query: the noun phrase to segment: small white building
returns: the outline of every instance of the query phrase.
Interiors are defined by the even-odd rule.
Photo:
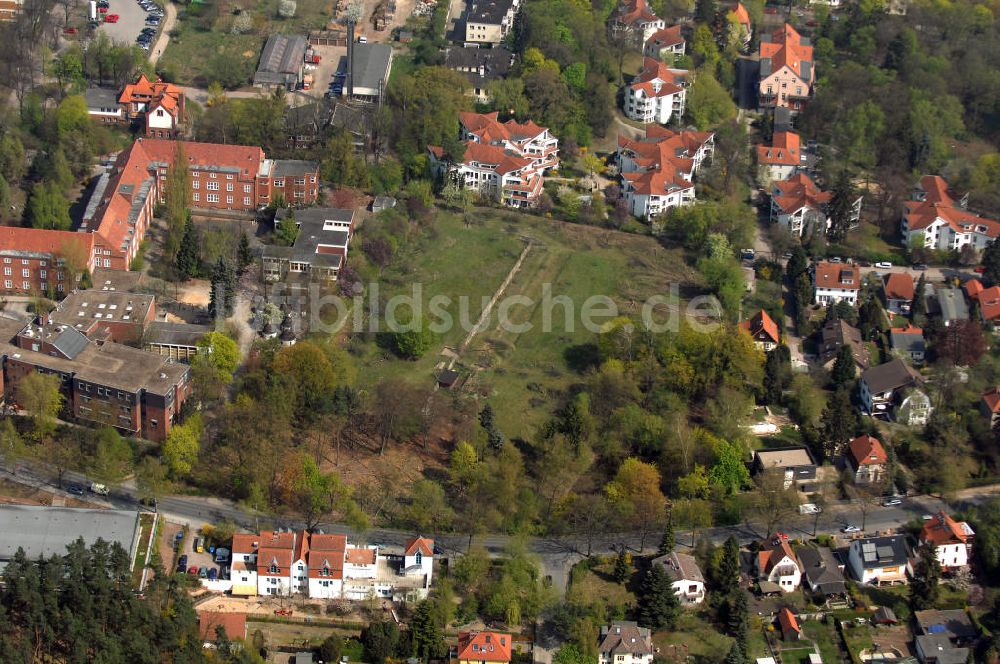
[[[755,563],[757,578],[762,590],[766,592],[775,587],[783,593],[791,592],[798,588],[801,583],[802,575],[802,565],[787,541],[783,537],[777,536],[773,541],[764,544],[758,553]]]
[[[930,543],[935,546],[938,561],[945,571],[954,571],[968,568],[975,532],[967,522],[957,522],[941,510],[937,515],[924,523],[920,538],[920,544]]]
[[[694,557],[683,553],[672,552],[672,553],[656,558],[652,561],[652,565],[662,565],[672,580],[672,586],[681,603],[686,605],[703,603],[705,596],[705,583],[703,575]]]
[[[601,628],[600,641],[598,649],[599,664],[652,664],[654,657],[654,650],[650,630],[639,626],[635,622],[627,621],[616,621],[609,625]]]
[[[912,571],[909,556],[909,551],[904,534],[879,537],[869,537],[854,540],[850,543],[847,566],[854,578],[861,583],[877,585],[889,585],[904,584],[908,583],[907,574]]]

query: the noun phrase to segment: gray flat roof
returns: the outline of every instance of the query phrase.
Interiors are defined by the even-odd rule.
[[[353,84],[355,88],[363,88],[377,91],[382,83],[387,82],[392,55],[392,49],[390,45],[375,43],[355,44],[353,48],[354,61],[353,70]]]
[[[85,100],[89,109],[113,108],[118,110],[119,106],[118,100],[119,93],[116,89],[93,87],[86,89],[84,94]]]
[[[129,510],[111,510],[42,506],[0,505],[0,530],[4,535],[0,539],[0,566],[5,565],[21,547],[29,559],[65,554],[67,546],[81,538],[89,547],[99,538],[111,543],[117,542],[133,556],[139,528],[139,512]]]
[[[147,326],[145,335],[143,340],[145,344],[160,344],[195,347],[200,339],[213,329],[209,326],[184,323],[176,323],[160,321],[153,321]]]

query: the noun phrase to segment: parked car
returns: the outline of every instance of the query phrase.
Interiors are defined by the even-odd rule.
[[[974,272],[978,273],[979,274],[984,274],[985,270],[985,266],[978,266],[974,268]]]
[[[822,509],[818,506],[812,503],[806,503],[799,506],[800,514],[818,514],[822,512]]]
[[[199,553],[203,553],[205,550],[204,546],[205,544],[205,540],[203,536],[199,536],[194,539],[192,549]]]
[[[886,507],[897,506],[902,504],[902,500],[897,497],[890,497],[885,499],[881,504]]]
[[[916,270],[917,271],[924,271],[927,269],[927,265],[923,263],[916,263],[912,265],[912,269]]]
[[[229,561],[230,557],[230,549],[223,547],[218,547],[215,552],[215,556],[214,560],[218,563],[224,563]]]
[[[208,580],[216,580],[218,576],[218,571],[217,569],[213,567],[208,570],[208,577],[207,575]]]
[[[841,531],[843,533],[855,533],[862,532],[860,528],[854,525],[849,524],[842,528]]]
[[[85,492],[83,486],[75,483],[72,483],[67,486],[67,491],[71,494],[79,496],[83,496]]]
[[[755,253],[754,249],[748,248],[742,250],[741,254],[741,258],[745,260],[753,260],[755,257]]]
[[[146,24],[151,26],[155,26],[159,25],[160,21],[158,18],[154,17],[147,17],[146,21],[145,22]]]
[[[110,494],[110,489],[106,485],[99,483],[91,483],[90,487],[90,491],[95,494],[99,495],[106,496]]]
[[[73,35],[78,33],[78,29],[74,27],[67,27],[63,29],[63,33],[66,34]]]
[[[177,566],[179,571],[184,572],[187,566],[188,557],[185,553],[179,557]]]
[[[893,265],[891,262],[883,261],[875,263],[875,267],[881,269],[892,269]]]
[[[828,262],[833,263],[840,263],[842,262],[842,258],[838,256],[836,256],[828,258]]]
[[[208,568],[205,566],[201,566],[198,570],[198,574],[199,578],[207,578],[208,574]]]
[[[107,6],[99,6],[98,9],[98,13],[105,14],[109,11],[109,7]]]
[[[115,14],[108,14],[105,18],[105,22],[108,23],[117,23],[119,20],[119,15]]]
[[[187,573],[192,576],[198,576],[199,572],[199,568],[196,566],[192,566],[188,568]]]

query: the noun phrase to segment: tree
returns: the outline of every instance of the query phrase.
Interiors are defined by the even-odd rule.
[[[740,544],[732,534],[725,542],[723,549],[723,556],[719,565],[717,583],[721,591],[730,594],[739,591],[740,569]]]
[[[724,664],[746,664],[747,660],[744,655],[739,643],[734,641],[724,662]]]
[[[146,456],[141,460],[136,469],[136,484],[138,492],[140,498],[147,501],[154,501],[163,495],[167,482],[167,469],[156,457]]]
[[[416,360],[423,356],[431,347],[434,342],[435,336],[429,327],[429,322],[427,317],[412,323],[412,318],[397,323],[388,335],[393,352],[405,359]]]
[[[200,272],[201,262],[200,252],[201,242],[197,230],[189,213],[188,213],[183,234],[176,258],[176,265],[179,276],[185,281],[196,276]]]
[[[198,414],[191,417],[183,424],[174,424],[161,447],[161,453],[171,476],[177,479],[183,479],[188,476],[196,463],[200,449],[200,441],[203,429],[202,417]]]
[[[675,537],[672,520],[672,516],[668,515],[665,528],[657,552],[657,556],[663,556],[673,552],[675,545]]]
[[[665,510],[666,500],[660,488],[660,475],[655,466],[632,457],[625,460],[620,467],[613,481],[606,486],[605,490],[611,504],[615,506],[629,525],[641,531],[640,548],[644,548],[645,538],[651,528],[656,526]]]
[[[778,526],[794,513],[798,504],[797,494],[793,487],[786,486],[784,473],[783,469],[771,469],[758,473],[755,479],[755,489],[751,497],[751,510],[763,523],[768,537],[774,534]]]
[[[455,517],[455,513],[449,502],[443,487],[439,483],[429,479],[422,479],[414,484],[411,490],[409,503],[403,510],[403,517],[405,521],[413,525],[418,531],[434,533],[445,531],[449,529]]]
[[[323,662],[332,663],[339,662],[341,658],[341,654],[343,646],[343,638],[338,635],[334,634],[325,639],[320,645],[317,653]]]
[[[721,490],[724,494],[729,495],[736,493],[750,482],[750,475],[745,462],[742,448],[737,444],[730,443],[723,440],[718,440],[715,446],[716,460],[709,472],[709,479],[711,484]]]
[[[913,577],[910,583],[910,604],[913,610],[920,610],[934,608],[940,594],[940,583],[942,575],[942,568],[937,556],[936,545],[928,540],[917,548],[917,559],[913,569]]]
[[[845,387],[839,387],[829,399],[821,417],[821,429],[822,451],[824,458],[833,459],[853,437],[858,427],[858,414],[851,402],[850,395]]]
[[[702,68],[695,73],[694,81],[688,90],[686,111],[689,119],[699,130],[706,130],[718,124],[736,116],[737,109],[729,93],[722,87],[709,70]]]
[[[1000,285],[1000,238],[990,243],[983,252],[982,263],[984,270],[982,274],[983,281],[986,287],[990,287],[996,285]]]
[[[394,621],[371,622],[362,632],[361,639],[367,659],[375,664],[383,664],[393,654],[400,639],[399,631]]]
[[[673,581],[662,565],[653,565],[647,572],[643,580],[638,599],[638,608],[639,622],[642,626],[647,627],[654,631],[665,629],[674,629],[680,610],[680,604],[672,586]]]
[[[840,172],[833,187],[828,214],[830,218],[830,226],[827,232],[829,239],[833,242],[842,242],[846,237],[847,233],[855,222],[855,204],[858,197],[849,173],[845,170]]]
[[[955,321],[950,325],[942,329],[933,339],[933,348],[939,359],[947,360],[957,366],[970,366],[976,363],[987,350],[987,344],[980,325],[976,320],[965,320],[963,321]]]
[[[183,141],[175,141],[173,160],[168,168],[165,189],[165,209],[164,216],[168,225],[168,231],[164,246],[165,257],[170,261],[174,261],[179,250],[186,228],[191,202],[191,179]]]
[[[31,415],[33,424],[32,437],[37,440],[41,440],[51,435],[55,430],[58,416],[63,404],[63,396],[60,390],[61,384],[59,376],[55,374],[43,374],[33,370],[16,383],[14,391],[17,404]]]
[[[631,566],[629,562],[629,558],[624,546],[620,548],[616,557],[613,573],[615,581],[620,584],[624,584],[629,578],[631,571]]]
[[[749,661],[749,620],[750,616],[749,605],[749,600],[746,590],[738,589],[730,595],[727,624],[728,633],[735,639],[735,644],[740,650],[744,661]]]
[[[834,364],[831,370],[831,379],[834,389],[849,389],[850,384],[854,381],[856,374],[856,366],[852,347],[845,343],[838,350]]]
[[[793,376],[790,349],[783,343],[767,353],[765,362],[764,387],[764,399],[766,403],[776,405],[781,403],[783,394],[791,383]]]
[[[239,243],[237,247],[237,271],[242,275],[253,262],[253,255],[249,240],[249,237],[245,230],[241,232]]]
[[[696,0],[695,5],[695,21],[704,24],[711,26],[715,21],[717,10],[717,6],[715,0]]]
[[[301,514],[307,525],[307,530],[314,530],[331,516],[335,514],[356,530],[366,530],[368,526],[367,518],[354,500],[352,490],[344,484],[337,473],[323,473],[311,456],[302,453],[296,478],[293,483],[289,504]]]
[[[121,481],[133,470],[133,451],[128,442],[114,429],[110,427],[103,427],[95,432],[96,443],[93,457],[89,464],[88,472],[95,479],[108,484],[115,484]]]
[[[275,231],[275,242],[281,246],[293,246],[300,230],[294,218],[294,213],[290,210],[283,219],[276,224]]]
[[[55,182],[43,182],[33,184],[25,210],[25,215],[30,227],[44,229],[69,230],[72,224],[69,213],[70,204],[66,197]]]
[[[235,304],[236,275],[232,265],[228,260],[220,256],[212,273],[210,299],[208,308],[210,316],[214,319],[222,319],[232,316]]]
[[[443,639],[442,627],[436,614],[434,603],[430,600],[423,600],[417,606],[410,624],[410,628],[414,654],[425,662],[432,658],[439,658],[448,651]]]
[[[480,424],[487,434],[489,446],[494,449],[500,449],[503,445],[505,441],[505,437],[496,425],[495,416],[492,408],[488,403],[480,413]]]

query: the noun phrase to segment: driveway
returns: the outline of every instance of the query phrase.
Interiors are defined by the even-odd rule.
[[[147,13],[137,4],[136,0],[110,0],[110,7],[107,14],[116,14],[120,17],[118,23],[101,23],[97,29],[104,33],[115,43],[134,44],[136,39],[144,27]]]

